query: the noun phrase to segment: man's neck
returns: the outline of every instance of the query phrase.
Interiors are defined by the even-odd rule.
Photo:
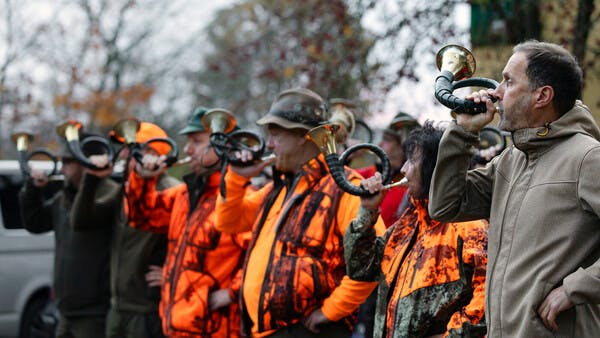
[[[316,148],[307,148],[303,149],[303,151],[298,154],[297,161],[297,165],[292,171],[295,176],[301,172],[302,172],[304,165],[305,165],[313,159],[319,156],[320,152]]]

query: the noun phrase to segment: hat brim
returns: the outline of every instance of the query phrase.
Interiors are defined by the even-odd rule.
[[[290,121],[280,117],[273,115],[267,115],[255,122],[259,125],[275,124],[285,129],[304,129],[309,130],[317,126],[311,126],[304,124]]]
[[[200,132],[204,132],[205,130],[205,129],[201,127],[191,126],[188,125],[179,131],[179,134],[182,135],[186,135],[191,133]]]

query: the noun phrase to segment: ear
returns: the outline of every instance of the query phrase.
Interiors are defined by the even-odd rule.
[[[534,95],[534,108],[543,108],[553,104],[552,103],[554,96],[554,91],[553,87],[546,85],[547,86],[543,86],[536,89]]]
[[[296,145],[299,147],[303,147],[308,141],[311,144],[313,144],[313,142],[309,140],[303,135],[298,135],[297,139],[296,140]]]

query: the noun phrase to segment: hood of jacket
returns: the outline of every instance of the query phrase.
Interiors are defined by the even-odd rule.
[[[596,124],[590,110],[581,101],[577,100],[573,108],[556,120],[543,127],[527,128],[517,130],[512,133],[512,139],[515,147],[525,152],[535,151],[535,149],[544,148],[558,141],[577,134],[582,134],[590,136],[597,140],[600,140],[600,130]]]

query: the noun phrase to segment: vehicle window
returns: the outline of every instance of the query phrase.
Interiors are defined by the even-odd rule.
[[[2,219],[2,223],[6,229],[16,229],[23,228],[19,206],[18,192],[19,192],[21,185],[20,175],[0,175],[0,208]]]

